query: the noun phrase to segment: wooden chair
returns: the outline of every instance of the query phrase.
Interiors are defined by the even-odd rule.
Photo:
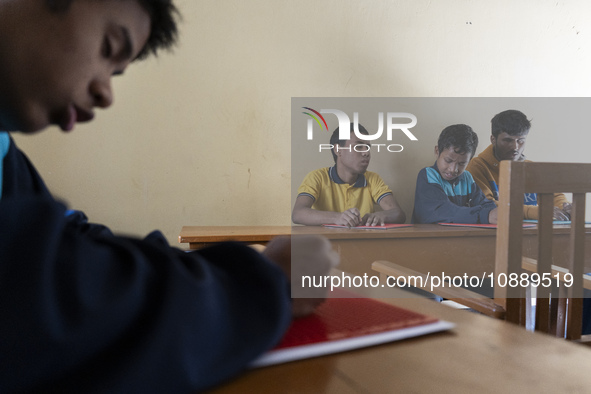
[[[526,278],[530,281],[538,276],[547,285],[545,278],[551,278],[554,285],[560,278],[560,286],[551,288],[540,285],[536,290],[535,329],[572,340],[581,340],[583,288],[591,289],[591,278],[584,274],[585,224],[585,193],[591,192],[591,164],[559,163],[541,163],[502,161],[500,171],[498,223],[496,243],[495,275],[504,278]],[[437,295],[457,302],[487,315],[524,325],[531,316],[529,287],[513,286],[500,286],[499,281],[494,280],[494,299],[487,298],[463,288],[439,288],[432,291]],[[570,234],[569,263],[565,268],[552,265],[553,199],[556,192],[573,193]],[[538,261],[522,256],[523,209],[524,193],[537,193],[539,210],[538,233]],[[395,276],[424,275],[388,261],[375,261],[371,267],[385,276]],[[572,275],[572,285],[566,288],[565,283],[569,283]]]

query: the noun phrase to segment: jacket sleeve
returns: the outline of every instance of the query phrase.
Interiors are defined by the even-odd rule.
[[[498,201],[496,199],[493,191],[490,186],[490,181],[496,181],[484,163],[480,158],[476,157],[470,161],[467,169],[472,175],[475,182],[487,199],[491,200],[498,205]],[[538,211],[537,206],[531,205],[523,205],[524,219],[538,219]]]
[[[110,229],[103,225],[89,222],[87,217],[84,212],[76,210],[67,210],[65,213],[67,225],[74,230],[78,231],[82,234],[87,234],[93,236],[106,236],[113,235]]]
[[[85,233],[67,221],[64,206],[50,199],[35,197],[0,201],[0,309],[2,313],[0,325],[0,387],[8,392],[17,391],[92,392],[187,392],[205,389],[238,373],[252,360],[278,342],[290,322],[291,312],[288,282],[277,266],[249,247],[233,243],[224,244],[189,253],[171,247],[156,233],[143,240],[96,233]]]
[[[413,215],[413,222],[418,224],[423,223],[436,223],[440,222],[455,223],[488,223],[488,215],[490,211],[496,207],[492,201],[490,204],[473,206],[459,206],[450,201],[440,185],[435,183],[428,183],[425,168],[418,174],[415,196],[415,203]]]
[[[524,219],[537,220],[538,220],[539,217],[538,212],[538,206],[536,205],[523,205]]]
[[[524,219],[529,219],[538,220],[539,216],[538,205],[524,205]],[[568,203],[566,196],[562,193],[555,193],[554,196],[554,206],[562,209],[564,203]]]

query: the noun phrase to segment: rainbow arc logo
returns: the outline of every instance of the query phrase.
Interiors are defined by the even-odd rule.
[[[317,111],[309,107],[302,107],[302,108],[312,112],[315,114],[312,114],[308,112],[301,112],[309,116],[317,122],[320,127],[322,131],[323,127],[322,123],[320,123],[320,119],[323,122],[325,130],[328,131],[328,128],[327,123],[323,116]],[[309,129],[308,134],[309,139],[311,139],[311,129]]]

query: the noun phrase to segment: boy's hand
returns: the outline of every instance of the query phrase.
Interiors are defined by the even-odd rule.
[[[557,207],[554,207],[553,215],[553,219],[555,220],[566,221],[570,220],[570,211],[573,207],[569,207],[569,209],[568,213],[561,209]],[[563,206],[567,204],[566,202]]]
[[[263,253],[263,254],[279,265],[290,280],[291,284],[294,281],[301,283],[301,275],[318,276],[323,276],[328,274],[330,270],[339,263],[339,254],[333,250],[329,241],[324,237],[309,235],[298,235],[291,237],[277,237],[270,241]],[[314,288],[313,298],[296,298],[292,299],[292,317],[300,317],[312,313],[316,307],[322,303],[326,296],[327,288]]]
[[[495,208],[489,212],[489,217],[488,219],[490,224],[497,224],[498,210],[498,208]]]
[[[357,208],[351,208],[341,213],[339,218],[335,224],[348,226],[349,227],[354,227],[360,224],[361,220],[360,213]]]
[[[380,212],[368,213],[362,218],[361,223],[362,225],[371,226],[384,226],[385,222],[385,213],[386,212],[382,211]]]
[[[572,208],[572,204],[567,202],[568,203],[563,203],[562,210],[562,211],[569,219],[567,220],[571,220],[572,216],[571,217]]]

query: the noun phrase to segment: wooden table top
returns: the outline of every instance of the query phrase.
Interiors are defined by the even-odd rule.
[[[544,393],[591,393],[591,348],[541,334],[528,332],[522,327],[474,313],[456,310],[429,300],[408,298],[393,298],[387,302],[456,323],[456,328],[450,331],[388,344],[248,371],[230,382],[212,391],[216,394],[251,393],[389,393],[393,392],[440,393],[488,393],[509,392]],[[454,228],[437,225],[417,225],[390,230],[337,229],[311,226],[184,226],[178,240],[184,243],[206,243],[233,240],[245,242],[265,242],[278,235],[297,234],[321,234],[335,240],[366,238],[380,239],[387,238],[494,237],[497,230],[472,228]],[[556,233],[567,233],[569,228],[556,228]],[[535,235],[537,228],[523,230]]]
[[[496,235],[496,229],[492,229],[468,227],[452,227],[435,224],[420,224],[406,227],[384,230],[373,230],[337,228],[329,228],[321,226],[183,226],[179,236],[179,243],[213,243],[231,240],[246,242],[268,241],[277,235],[306,234],[324,235],[330,239],[379,238],[412,238],[435,237],[488,237]],[[555,234],[567,233],[570,226],[555,226]],[[523,231],[528,234],[537,234],[537,228],[527,228]],[[591,228],[587,231],[591,232]]]

